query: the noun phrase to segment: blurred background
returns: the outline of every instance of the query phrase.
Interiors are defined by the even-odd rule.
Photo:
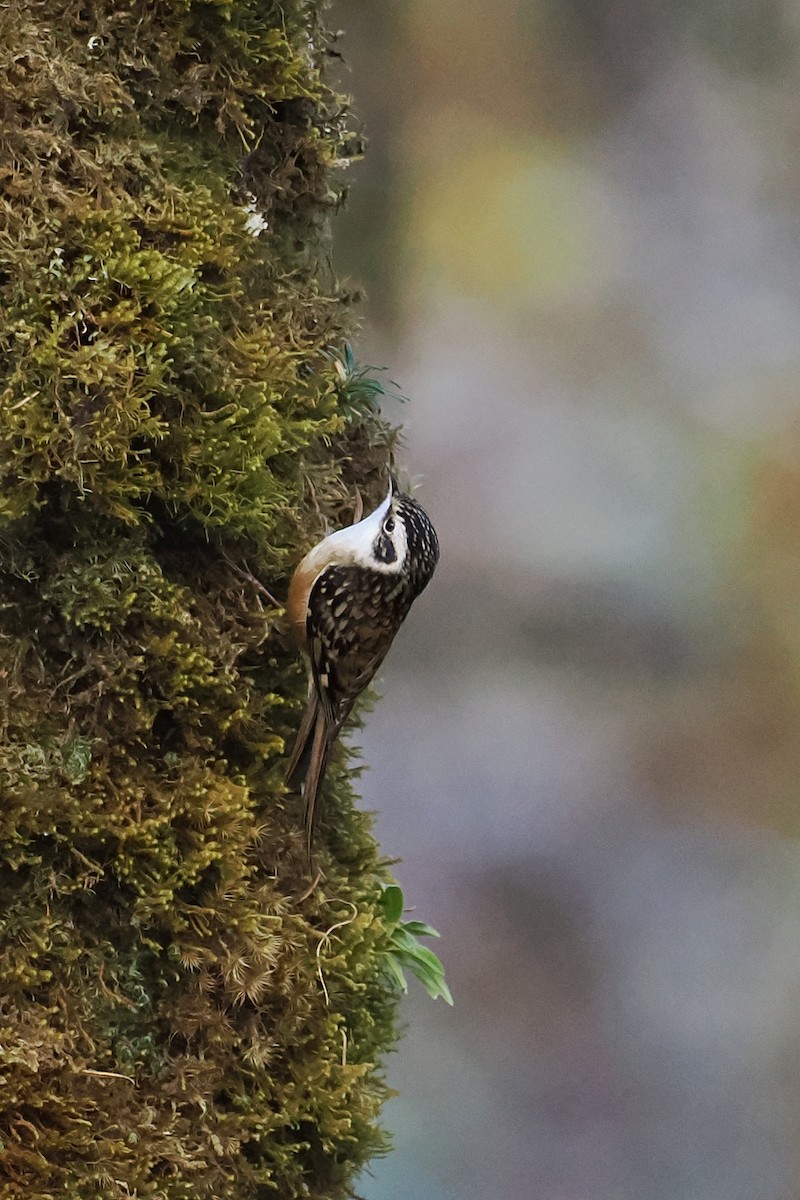
[[[431,1002],[414,980],[403,1008],[408,1030],[388,1073],[399,1094],[385,1109],[397,1149],[358,1184],[365,1200],[798,1200],[800,1184],[800,8],[788,0],[682,0],[672,4],[615,0],[337,0],[332,14],[348,69],[342,76],[370,140],[366,161],[351,168],[351,200],[335,226],[334,268],[367,288],[359,362],[386,365],[412,403],[387,409],[406,429],[405,459],[439,531],[444,553],[435,582],[414,610],[382,673],[383,699],[363,732],[365,806],[379,810],[377,833],[418,916],[436,925],[456,1008]]]

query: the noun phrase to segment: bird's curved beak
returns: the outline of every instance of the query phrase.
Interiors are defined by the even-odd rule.
[[[376,509],[366,517],[363,520],[362,524],[368,521],[374,521],[379,524],[389,511],[395,492],[395,486],[396,482],[392,475],[386,497]]]

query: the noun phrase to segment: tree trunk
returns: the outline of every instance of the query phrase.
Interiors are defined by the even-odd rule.
[[[259,582],[282,600],[290,567],[330,522],[347,521],[358,486],[377,496],[390,437],[330,353],[347,336],[348,301],[321,272],[327,216],[339,197],[330,164],[347,156],[347,110],[319,77],[326,41],[316,2],[252,0],[32,0],[0,9],[0,299],[0,1138],[0,1197],[28,1199],[346,1197],[355,1171],[383,1145],[376,1119],[384,1093],[378,1058],[393,1041],[394,993],[385,985],[386,928],[379,915],[381,879],[367,820],[357,812],[341,758],[331,769],[319,856],[325,878],[309,893],[299,798],[283,788],[284,752],[302,713],[306,672]]]

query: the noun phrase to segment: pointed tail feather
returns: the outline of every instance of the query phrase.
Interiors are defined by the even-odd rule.
[[[321,802],[319,796],[319,789],[322,782],[327,764],[328,754],[331,744],[323,711],[320,707],[316,717],[307,770],[303,787],[304,817],[306,840],[306,851],[309,869],[312,870],[312,853],[314,833],[321,810]]]
[[[286,782],[289,787],[295,787],[301,784],[308,770],[316,720],[320,707],[320,703],[315,690],[312,688],[305,711],[286,770]]]
[[[287,768],[286,779],[290,787],[302,788],[307,857],[310,869],[312,864],[312,850],[313,838],[320,812],[319,791],[326,769],[329,750],[334,738],[330,736],[324,712],[315,690],[312,690]]]

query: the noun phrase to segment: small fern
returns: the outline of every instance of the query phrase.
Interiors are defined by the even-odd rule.
[[[352,346],[346,342],[341,350],[333,348],[325,351],[326,356],[333,365],[338,378],[337,389],[340,406],[346,415],[351,412],[362,421],[365,410],[375,415],[379,414],[381,397],[387,397],[404,403],[408,398],[400,393],[398,384],[390,380],[384,381],[374,376],[374,372],[384,372],[388,369],[369,365],[357,366]]]
[[[383,916],[389,935],[389,943],[385,955],[386,972],[392,983],[403,991],[407,992],[407,983],[404,972],[411,971],[421,982],[432,999],[443,998],[449,1005],[453,1006],[453,999],[446,982],[443,964],[436,954],[418,941],[419,937],[440,937],[438,931],[424,922],[415,920],[403,921],[404,899],[402,889],[397,885],[389,885],[383,889],[380,900]]]

